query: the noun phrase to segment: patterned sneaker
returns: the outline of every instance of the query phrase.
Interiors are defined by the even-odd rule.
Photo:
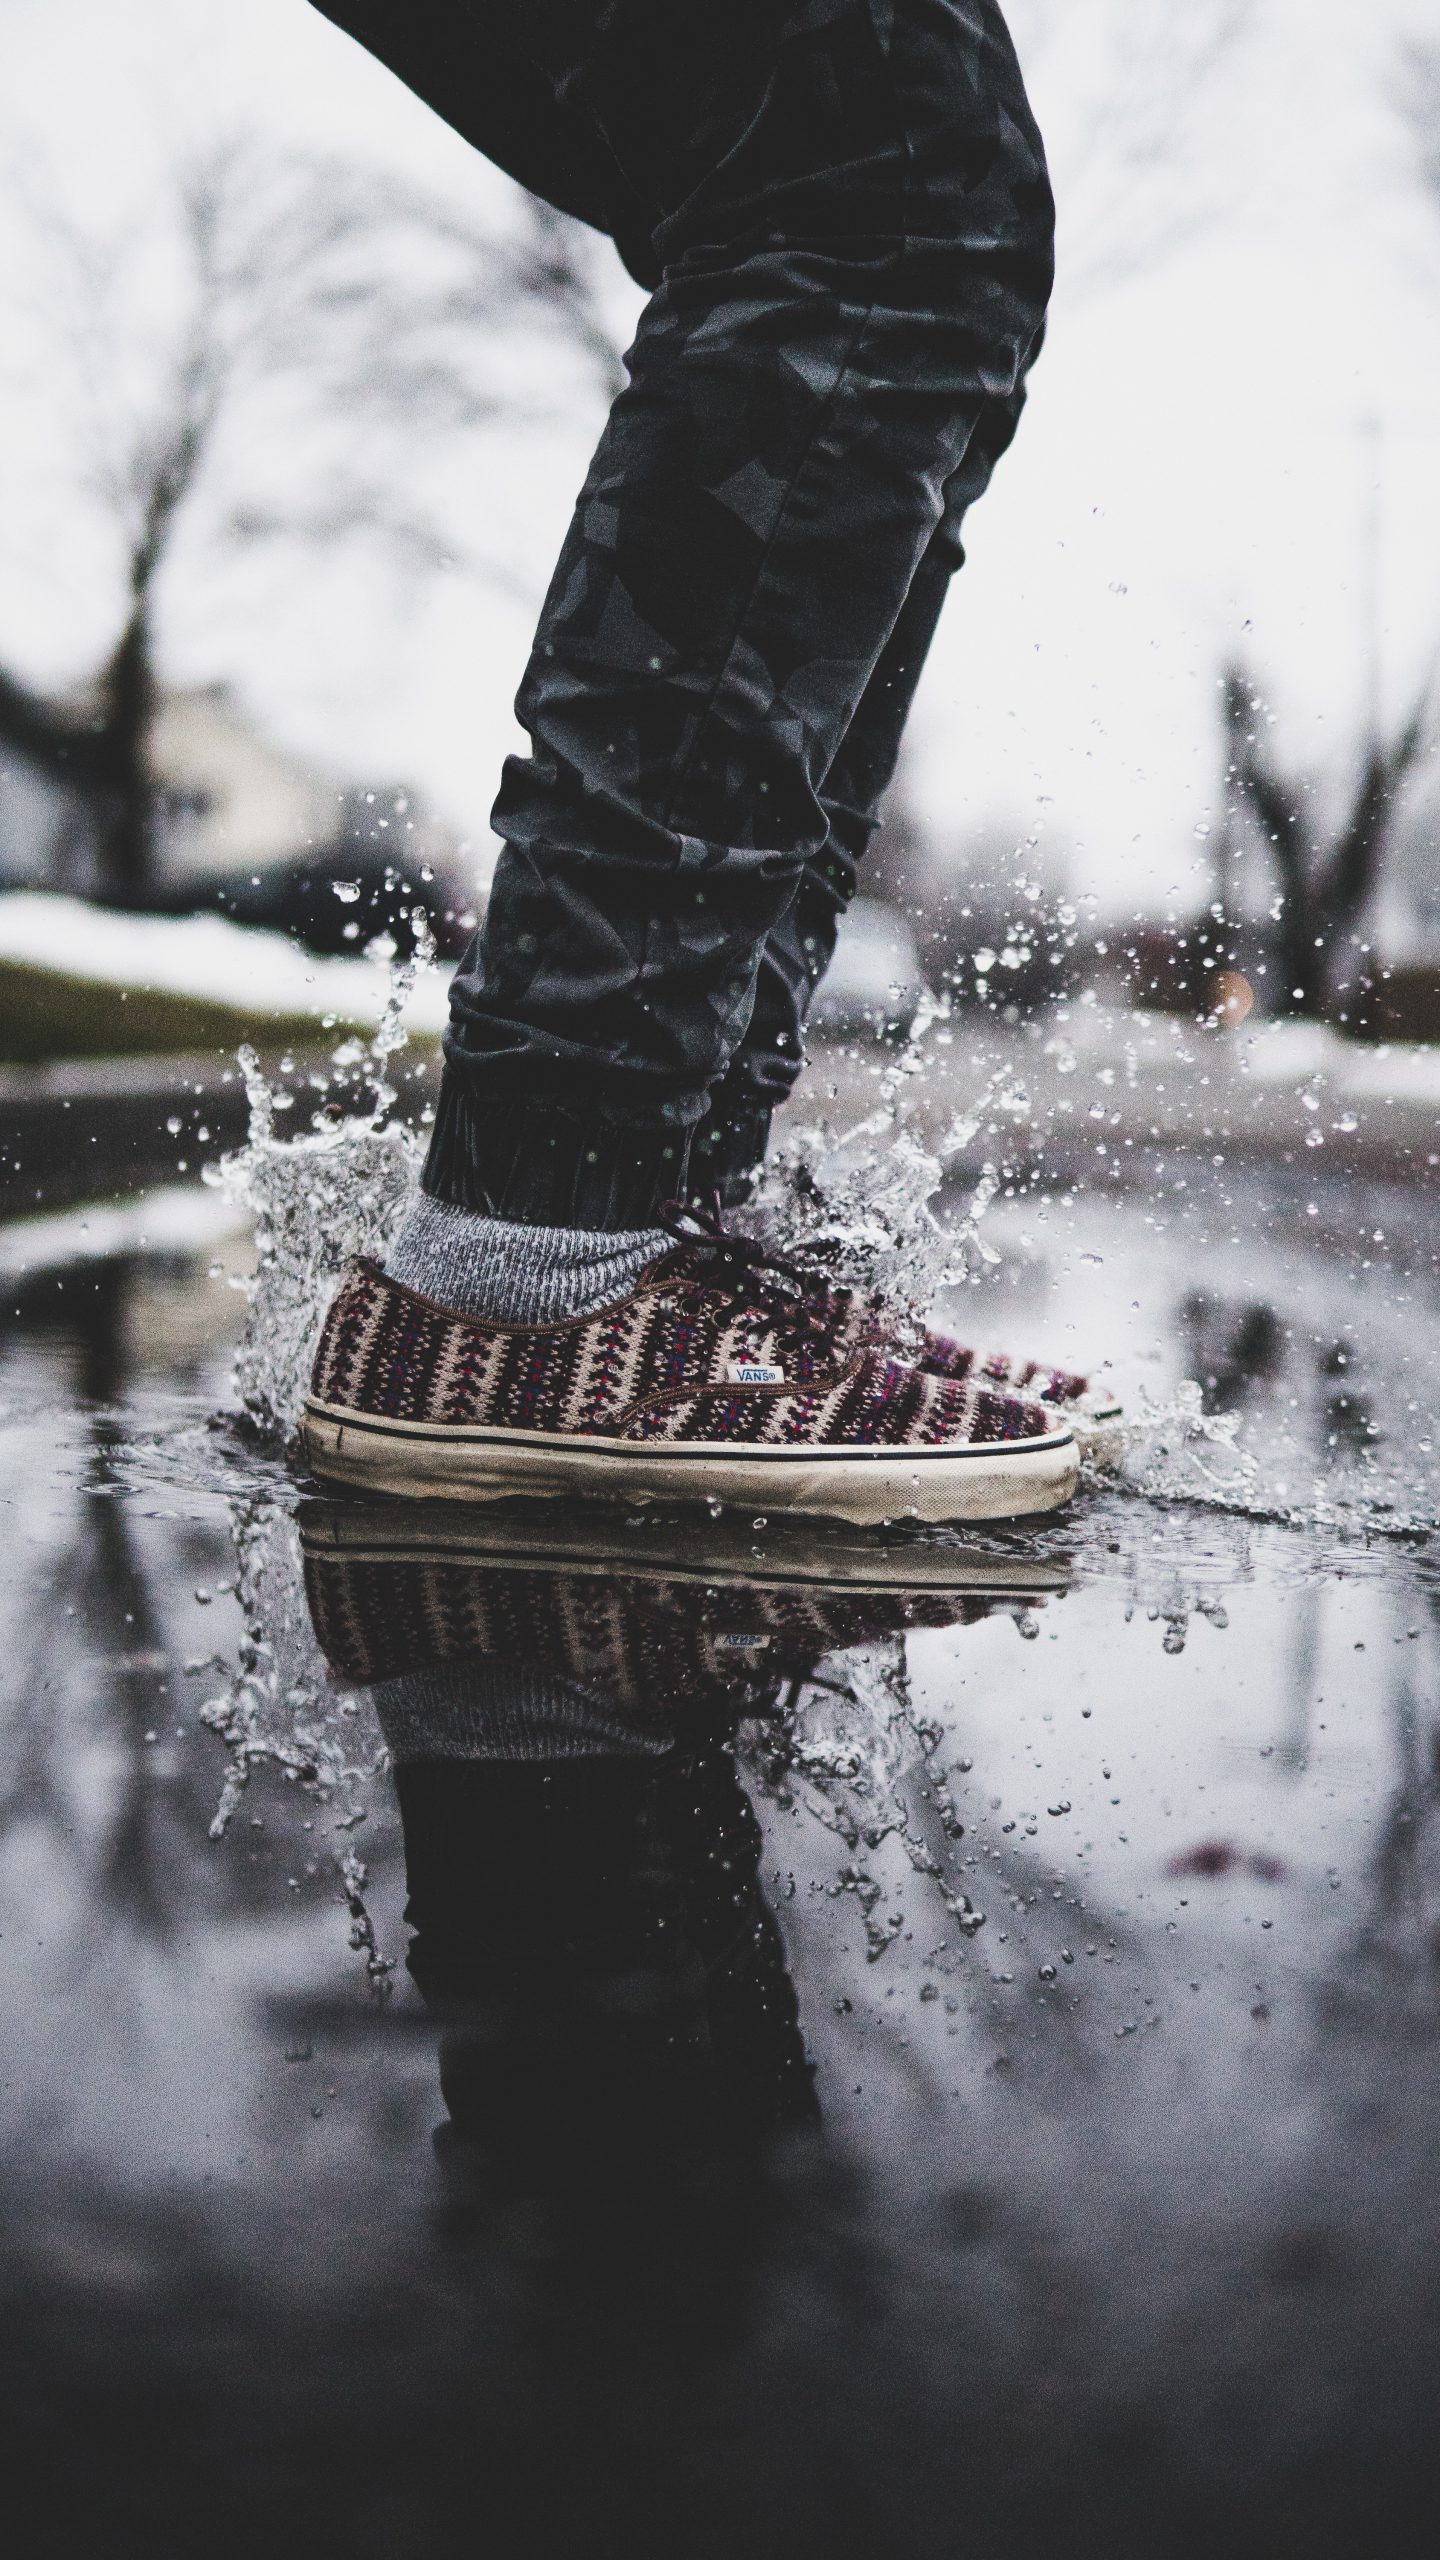
[[[649,1267],[630,1296],[593,1314],[544,1326],[509,1325],[462,1316],[393,1281],[372,1261],[351,1264],[320,1337],[303,1427],[307,1454],[317,1476],[403,1495],[471,1500],[598,1495],[628,1505],[709,1503],[878,1524],[892,1519],[993,1520],[1054,1510],[1074,1493],[1080,1460],[1069,1423],[1042,1401],[985,1383],[934,1377],[853,1335],[847,1298],[818,1300],[808,1278],[743,1237],[691,1233]]]
[[[1110,1390],[1094,1385],[1087,1376],[1052,1368],[1003,1353],[980,1354],[937,1331],[927,1331],[915,1363],[929,1374],[955,1381],[974,1380],[1033,1397],[1065,1414],[1081,1456],[1097,1469],[1114,1470],[1120,1466],[1126,1447],[1123,1406]]]
[[[1124,1408],[1107,1390],[1096,1388],[1086,1374],[1069,1372],[1000,1352],[982,1354],[937,1329],[927,1328],[911,1358],[914,1366],[928,1374],[954,1382],[975,1381],[1035,1398],[1091,1425],[1119,1421]],[[880,1297],[839,1290],[817,1275],[816,1296],[835,1305],[836,1321],[847,1325],[856,1340],[879,1341],[886,1330],[885,1304]]]
[[[1088,1376],[1000,1352],[981,1354],[940,1330],[926,1328],[918,1347],[904,1356],[924,1373],[956,1382],[973,1381],[1023,1394],[1065,1411],[1088,1454],[1095,1426],[1119,1423],[1123,1407],[1109,1391],[1094,1386]],[[818,1320],[853,1347],[882,1345],[892,1329],[885,1302],[878,1294],[836,1285],[815,1265],[803,1266]],[[719,1210],[690,1203],[686,1213],[695,1226],[718,1240],[727,1234]]]

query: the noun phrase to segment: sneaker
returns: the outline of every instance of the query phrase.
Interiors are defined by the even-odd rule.
[[[1095,1454],[1097,1427],[1117,1425],[1123,1418],[1123,1406],[1108,1390],[1096,1386],[1087,1375],[1001,1352],[981,1353],[939,1330],[926,1328],[917,1347],[904,1356],[925,1373],[958,1383],[971,1380],[1024,1394],[1066,1412],[1085,1455]],[[881,1345],[891,1328],[886,1303],[879,1294],[835,1285],[819,1268],[803,1265],[818,1319],[833,1328],[837,1340]],[[718,1238],[726,1233],[717,1210],[689,1203],[686,1214],[696,1228]]]
[[[1118,1418],[1123,1408],[1107,1391],[1095,1387],[1087,1375],[1051,1367],[1034,1359],[1024,1360],[1005,1352],[980,1353],[937,1330],[927,1329],[916,1362],[931,1374],[958,1381],[971,1378],[1033,1396],[1053,1407],[1078,1410],[1094,1421]]]
[[[318,1477],[408,1496],[459,1499],[606,1497],[629,1506],[706,1503],[878,1524],[894,1519],[995,1520],[1054,1510],[1074,1493],[1080,1463],[1073,1429],[1051,1405],[979,1379],[934,1376],[855,1336],[845,1293],[818,1299],[807,1278],[745,1238],[705,1232],[688,1236],[648,1268],[633,1293],[600,1311],[551,1325],[510,1325],[463,1316],[390,1279],[372,1260],[350,1264],[322,1331],[302,1426],[308,1459]]]
[[[927,1330],[915,1362],[928,1373],[955,1381],[971,1379],[1030,1396],[1066,1415],[1082,1458],[1095,1468],[1113,1471],[1119,1467],[1125,1452],[1124,1408],[1113,1392],[1094,1383],[1086,1374],[1065,1371],[1003,1353],[978,1353],[939,1331]]]

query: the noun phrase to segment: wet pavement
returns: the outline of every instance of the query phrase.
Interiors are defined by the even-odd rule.
[[[898,2549],[1429,2551],[1437,2525],[1432,2416],[1440,2362],[1440,1740],[1435,1208],[1420,1191],[1227,1166],[1225,1192],[1195,1158],[1182,1193],[1000,1201],[987,1228],[1001,1257],[960,1300],[966,1325],[1066,1360],[1108,1346],[1130,1411],[1150,1414],[1127,1471],[1051,1522],[981,1538],[783,1539],[765,1522],[525,1520],[327,1501],[225,1416],[244,1244],[176,1219],[4,1244],[0,1380],[0,1982],[6,2232],[0,2244],[0,2358],[12,2496],[30,2495],[39,2549],[443,2552],[880,2553]]]

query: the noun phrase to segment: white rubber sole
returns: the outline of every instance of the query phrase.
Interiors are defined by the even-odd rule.
[[[1065,1555],[1032,1556],[994,1552],[943,1534],[860,1532],[835,1522],[779,1517],[759,1539],[748,1513],[675,1517],[673,1537],[667,1515],[653,1509],[640,1519],[611,1504],[563,1507],[451,1505],[408,1501],[311,1499],[301,1503],[298,1518],[304,1552],[354,1564],[451,1563],[612,1579],[618,1571],[636,1582],[691,1583],[703,1591],[723,1585],[1033,1598],[1068,1590],[1073,1570]]]
[[[697,1443],[643,1443],[526,1431],[391,1421],[308,1399],[302,1433],[308,1461],[318,1478],[413,1499],[488,1502],[524,1497],[548,1500],[603,1499],[637,1510],[652,1506],[720,1505],[873,1526],[906,1519],[946,1524],[1014,1519],[1054,1511],[1071,1498],[1079,1478],[1079,1453],[1068,1425],[1025,1443],[957,1443],[936,1448],[796,1449]]]
[[[1122,1405],[1115,1399],[1083,1398],[1066,1409],[1066,1418],[1074,1435],[1081,1460],[1097,1473],[1112,1474],[1119,1471],[1130,1442]]]

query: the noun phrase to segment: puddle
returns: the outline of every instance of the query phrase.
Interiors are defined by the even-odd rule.
[[[1423,1198],[1354,1186],[1323,1222],[1254,1168],[1163,1212],[1141,1192],[1044,1208],[965,1164],[949,1282],[964,1330],[1067,1362],[1104,1350],[1138,1428],[1125,1465],[1057,1520],[976,1537],[786,1538],[755,1523],[531,1519],[328,1502],[254,1426],[289,1413],[318,1294],[364,1209],[378,1237],[412,1177],[413,1144],[375,1125],[255,1137],[240,1179],[262,1211],[257,1288],[213,1192],[164,1227],[139,1205],[95,1253],[8,1249],[0,1363],[4,1724],[0,1731],[0,2119],[9,2199],[0,2320],[11,2422],[65,2497],[115,2500],[118,2547],[180,2548],[219,2494],[238,2539],[447,2549],[524,2494],[529,2549],[566,2538],[699,2553],[884,2549],[899,2514],[924,2539],[1188,2551],[1223,2529],[1340,2549],[1411,2542],[1435,2373],[1440,1892],[1440,1593],[1434,1539],[1435,1232]],[[843,1214],[894,1235],[878,1176]],[[228,1386],[248,1314],[245,1423]],[[910,1185],[910,1251],[924,1242],[925,1195]]]

